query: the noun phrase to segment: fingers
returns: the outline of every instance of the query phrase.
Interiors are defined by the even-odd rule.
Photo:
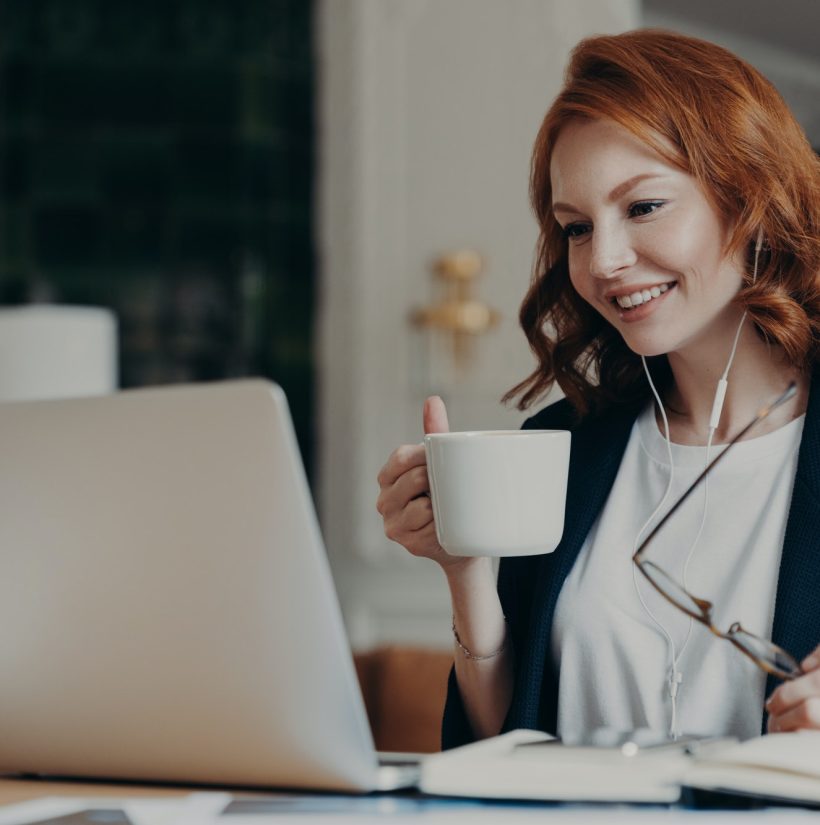
[[[806,672],[817,670],[820,666],[820,645],[817,646],[801,663],[802,669]]]
[[[377,481],[382,488],[392,484],[401,476],[409,470],[422,465],[426,466],[426,457],[423,444],[403,445],[394,450],[387,462],[378,474]]]
[[[777,731],[795,730],[802,727],[820,727],[820,669],[816,669],[805,675],[780,685],[772,694],[766,704],[766,708],[769,713],[768,731],[772,732]]]
[[[781,715],[769,718],[768,731],[772,733],[790,732],[805,729],[820,729],[820,695],[815,695],[801,702]]]
[[[403,507],[413,500],[421,496],[427,498],[430,490],[429,479],[426,465],[421,465],[405,472],[394,484],[391,496],[398,507]]]
[[[381,515],[386,516],[397,510],[402,509],[410,501],[429,492],[429,481],[426,464],[421,464],[405,471],[390,484],[382,484],[380,493],[377,499],[377,509]]]
[[[401,446],[394,451],[377,476],[381,490],[377,500],[377,509],[383,518],[385,536],[402,545],[413,555],[424,556],[437,559],[446,555],[438,543],[429,491],[429,483],[425,449],[423,444]],[[448,432],[449,428],[445,404],[437,395],[426,399],[423,410],[424,433]]]
[[[425,434],[434,433],[444,433],[449,432],[449,426],[446,408],[442,399],[438,396],[431,396],[426,399],[423,410],[423,425]]]
[[[780,715],[812,696],[820,696],[820,670],[815,670],[807,674],[782,684],[774,691],[765,705],[770,715]]]
[[[406,507],[390,516],[384,518],[384,533],[387,538],[403,546],[415,555],[425,555],[431,550],[439,549],[436,535],[431,503],[429,497],[423,496],[409,503]]]
[[[385,521],[385,533],[393,540],[402,543],[401,539],[406,539],[408,535],[424,529],[433,522],[432,506],[429,497],[423,496],[412,501],[392,518]]]
[[[420,465],[426,465],[425,449],[423,443],[413,445],[403,445],[394,450],[379,473],[377,479],[381,487],[392,484],[401,476],[409,470]],[[444,403],[439,396],[431,396],[426,399],[423,410],[424,433],[448,432],[449,428],[446,409]]]
[[[426,465],[422,465],[413,468],[404,473],[392,484],[382,488],[377,501],[377,510],[386,519],[393,517],[415,499],[422,497],[429,499],[425,494],[429,491],[429,482],[427,474]]]
[[[400,543],[413,555],[419,557],[437,558],[446,555],[440,546],[436,534],[435,525],[431,520],[429,524],[419,530],[406,534]]]

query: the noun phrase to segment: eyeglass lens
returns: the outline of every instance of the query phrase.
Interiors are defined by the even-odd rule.
[[[712,624],[711,617],[680,584],[652,562],[642,561],[638,564],[642,572],[665,598],[693,618],[705,624],[717,635],[731,640],[752,658],[758,661],[767,669],[784,678],[794,678],[802,673],[799,663],[785,651],[773,643],[748,632],[737,623],[733,624],[727,632],[722,632]]]
[[[801,675],[802,671],[798,662],[784,650],[776,645],[744,630],[736,622],[724,636],[738,645],[752,657],[764,663],[776,674],[789,678]]]
[[[663,570],[650,561],[641,561],[638,566],[660,593],[677,607],[694,618],[700,620],[708,619],[708,616],[704,616],[703,611],[700,606],[686,590]]]

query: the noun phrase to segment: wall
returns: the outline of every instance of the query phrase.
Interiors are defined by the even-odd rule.
[[[413,559],[385,538],[375,506],[377,472],[395,445],[421,440],[421,402],[430,391],[445,396],[453,429],[519,427],[523,414],[499,406],[501,394],[534,367],[516,320],[517,307],[528,284],[536,230],[526,199],[530,148],[545,109],[558,90],[569,49],[583,36],[629,29],[638,23],[638,3],[631,0],[581,0],[570,5],[560,0],[325,0],[317,8],[319,264],[318,305],[319,513],[353,646],[361,648],[388,640],[449,646],[449,599],[441,573],[430,561]],[[479,343],[475,371],[456,381],[438,349],[431,354],[426,337],[408,325],[409,310],[435,297],[428,265],[439,253],[464,247],[477,249],[487,261],[479,295],[502,313],[502,325]]]
[[[820,149],[820,52],[815,48],[812,55],[806,49],[787,48],[788,29],[795,30],[791,38],[802,46],[806,31],[816,31],[817,6],[806,2],[802,18],[797,3],[791,2],[790,26],[785,28],[782,16],[779,21],[777,42],[767,39],[766,22],[775,12],[769,3],[757,0],[748,11],[757,13],[743,26],[744,33],[709,24],[703,18],[703,10],[697,18],[684,6],[674,13],[665,8],[669,0],[648,2],[643,17],[643,25],[670,29],[715,42],[731,50],[760,70],[778,89],[805,130],[814,147]]]

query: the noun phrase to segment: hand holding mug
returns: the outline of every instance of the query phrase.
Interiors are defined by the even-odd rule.
[[[377,509],[383,518],[385,536],[402,545],[413,555],[430,558],[446,569],[463,563],[464,559],[453,557],[447,554],[438,542],[431,503],[425,448],[423,444],[401,445],[390,456],[378,476],[380,491],[377,501]],[[426,399],[423,410],[424,433],[446,433],[449,429],[446,408],[441,398],[434,396]]]
[[[557,430],[522,430],[428,433],[425,438],[433,510],[439,543],[449,554],[459,556],[522,556],[550,553],[557,547],[563,532],[570,448],[570,432]]]
[[[465,562],[471,557],[529,555],[552,552],[560,540],[563,528],[571,433],[564,431],[528,430],[468,432],[450,433],[445,406],[439,397],[427,398],[424,408],[425,445],[403,445],[393,452],[379,474],[380,493],[376,506],[384,520],[385,534],[417,556],[430,557],[447,569]]]

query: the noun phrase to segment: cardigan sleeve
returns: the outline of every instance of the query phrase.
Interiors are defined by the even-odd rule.
[[[501,559],[497,586],[503,612],[508,624],[508,636],[514,655],[517,648],[522,650],[529,631],[530,615],[533,597],[534,570],[540,556],[510,557]],[[442,749],[445,750],[472,742],[476,739],[466,714],[453,667],[449,675],[442,728]],[[565,399],[548,407],[524,422],[522,429],[571,429],[575,421],[574,411]]]

